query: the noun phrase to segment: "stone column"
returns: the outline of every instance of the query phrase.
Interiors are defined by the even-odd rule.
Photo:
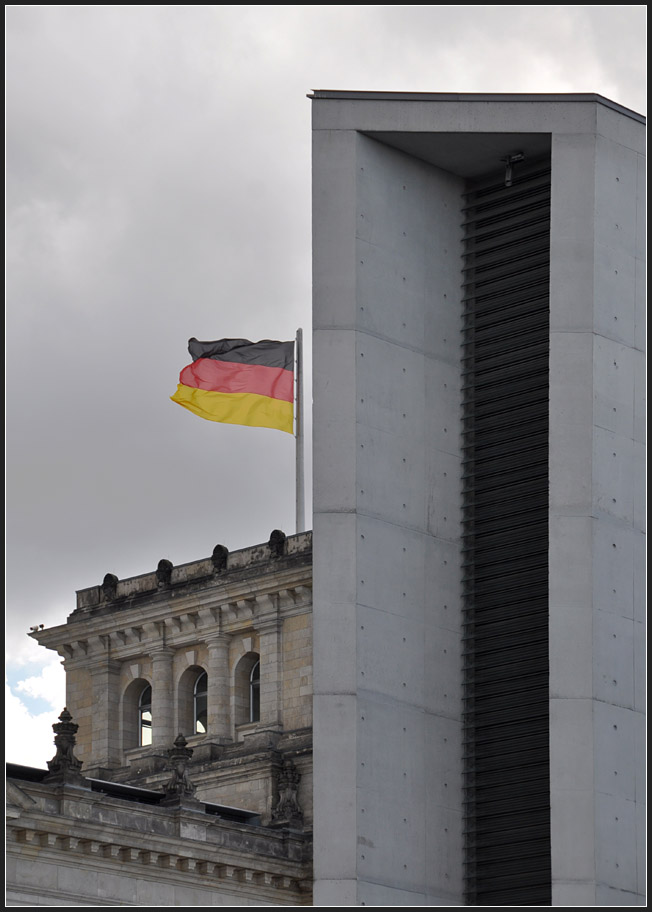
[[[276,617],[262,623],[259,628],[260,656],[260,722],[262,726],[276,730],[282,730],[281,697],[282,671],[281,646],[281,632],[280,619]]]
[[[110,659],[107,651],[103,656],[98,656],[90,670],[92,686],[91,754],[86,766],[85,773],[91,768],[114,768],[121,765],[119,710],[119,684],[121,663]]]
[[[207,674],[208,678],[207,707],[208,714],[207,727],[208,738],[219,740],[230,740],[230,703],[229,680],[229,645],[230,637],[226,635],[217,635],[207,639],[206,643],[208,650],[208,663]]]
[[[172,664],[174,650],[168,647],[161,647],[151,652],[152,664],[152,745],[170,747],[173,743],[175,737],[174,728],[174,704],[175,696],[173,687]]]

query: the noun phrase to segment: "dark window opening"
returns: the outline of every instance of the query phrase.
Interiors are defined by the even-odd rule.
[[[260,662],[257,660],[251,671],[249,682],[249,722],[256,722],[260,720]]]
[[[139,699],[138,708],[139,740],[139,745],[144,747],[152,744],[152,688],[148,684],[142,691]]]
[[[207,731],[207,674],[204,670],[197,678],[195,682],[193,698],[194,710],[194,734],[205,734]]]

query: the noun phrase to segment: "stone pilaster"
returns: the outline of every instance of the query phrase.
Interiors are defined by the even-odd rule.
[[[121,761],[119,733],[119,702],[120,698],[119,687],[121,663],[110,658],[108,651],[103,655],[97,655],[94,664],[89,670],[91,675],[92,689],[91,743],[92,751],[88,766],[111,768],[119,766]]]
[[[173,672],[172,663],[174,650],[168,647],[161,647],[151,652],[152,664],[152,746],[170,746],[174,740],[174,721],[175,697],[173,685]]]
[[[263,727],[281,731],[282,725],[281,698],[282,672],[281,635],[281,622],[277,616],[264,621],[258,626],[260,649],[260,722]]]
[[[208,680],[207,706],[208,712],[207,734],[211,738],[221,740],[230,739],[230,702],[229,679],[229,645],[230,637],[225,635],[217,635],[207,639],[206,643],[208,650],[208,666],[207,670]]]

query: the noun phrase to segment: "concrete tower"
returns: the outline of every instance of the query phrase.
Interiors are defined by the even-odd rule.
[[[645,178],[643,118],[597,95],[454,95],[315,91],[313,101],[314,385],[314,904],[514,904],[609,905],[642,903],[644,871],[643,594]]]

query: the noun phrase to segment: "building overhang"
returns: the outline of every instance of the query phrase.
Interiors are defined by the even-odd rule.
[[[520,153],[529,161],[550,154],[552,134],[557,133],[596,133],[603,118],[621,118],[637,132],[646,121],[645,117],[600,95],[587,93],[538,94],[367,92],[316,90],[309,96],[313,101],[313,130],[355,130],[407,154],[465,179],[477,178],[493,167],[498,168],[506,156]]]

